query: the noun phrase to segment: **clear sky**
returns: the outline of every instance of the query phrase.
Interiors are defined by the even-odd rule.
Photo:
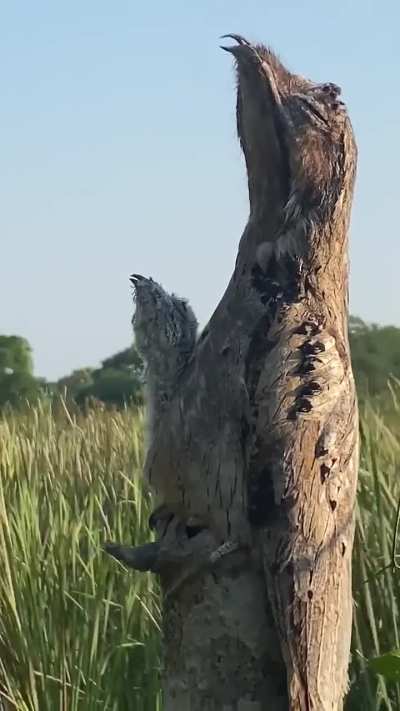
[[[218,48],[220,34],[237,31],[250,39],[269,43],[291,68],[318,81],[333,81],[342,86],[359,142],[359,172],[351,235],[351,312],[369,321],[400,324],[400,247],[396,200],[399,191],[400,57],[399,45],[400,7],[398,0],[338,0],[334,3],[323,0],[168,0],[155,2],[111,0],[13,0],[0,6],[1,160],[0,183],[1,198],[0,333],[24,335],[33,347],[36,373],[49,378],[59,377],[78,367],[92,365],[129,344],[132,306],[128,278],[132,271],[154,276],[168,289],[188,297],[204,325],[223,292],[233,267],[238,242],[247,218],[246,176],[235,132],[235,82],[231,58]]]

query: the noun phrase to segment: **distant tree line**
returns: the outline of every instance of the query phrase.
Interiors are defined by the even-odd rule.
[[[358,392],[360,397],[381,395],[387,389],[389,379],[394,378],[400,381],[400,328],[393,326],[380,326],[376,324],[367,324],[359,318],[351,316],[349,323],[349,333],[353,366]]]
[[[28,341],[20,336],[0,336],[0,408],[7,404],[14,407],[27,401],[33,401],[42,397],[51,397],[57,392],[81,405],[96,400],[108,405],[120,407],[126,404],[141,404],[144,378],[144,369],[142,360],[134,345],[129,347],[102,361],[100,368],[87,367],[76,370],[54,383],[34,377],[32,351]],[[379,395],[385,391],[390,378],[400,379],[400,328],[366,323],[357,317],[350,317],[349,330],[353,366],[360,398]]]
[[[51,397],[59,393],[69,400],[73,400],[79,405],[96,400],[108,405],[120,406],[133,403],[139,405],[142,401],[143,379],[143,363],[137,350],[133,345],[102,361],[100,368],[85,367],[77,370],[55,382],[51,382],[34,377],[32,352],[29,344],[25,339],[18,336],[0,336],[0,407],[7,405],[15,407],[28,401],[32,402],[42,397]]]
[[[80,406],[89,400],[97,400],[110,405],[122,406],[130,403],[139,404],[142,400],[142,390],[144,374],[143,362],[136,348],[133,345],[102,361],[101,367],[96,369],[92,368],[84,368],[74,371],[68,376],[62,378],[53,386],[53,390],[64,393],[68,397],[74,399]]]
[[[34,377],[33,370],[33,361],[31,348],[27,340],[18,336],[10,336],[0,335],[0,406],[7,404],[15,406],[22,401],[31,401],[36,399],[42,395],[44,386],[44,381]]]

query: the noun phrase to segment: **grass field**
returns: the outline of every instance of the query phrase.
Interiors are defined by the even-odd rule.
[[[0,684],[6,708],[21,711],[156,711],[161,708],[159,689],[159,603],[156,582],[148,575],[129,573],[102,553],[101,544],[107,539],[138,543],[147,539],[148,502],[141,492],[142,423],[140,414],[132,410],[111,413],[99,408],[84,415],[70,412],[61,402],[27,409],[21,414],[5,413],[0,419]],[[384,415],[368,404],[362,407],[362,460],[358,503],[354,580],[355,617],[350,692],[346,709],[367,711],[400,709],[400,685],[386,683],[368,670],[368,659],[399,646],[400,571],[385,568],[393,558],[393,539],[400,488],[400,413],[395,394],[388,396]]]

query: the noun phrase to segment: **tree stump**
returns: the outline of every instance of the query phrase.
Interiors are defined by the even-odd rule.
[[[164,692],[166,711],[332,711],[341,710],[347,682],[352,617],[351,566],[358,459],[358,412],[348,344],[348,230],[356,165],[356,147],[350,122],[336,84],[316,84],[288,71],[267,47],[252,44],[238,35],[229,35],[235,44],[224,48],[234,56],[237,72],[237,126],[248,174],[250,215],[240,243],[234,272],[224,295],[198,341],[148,449],[145,470],[158,504],[151,521],[157,530],[157,542],[133,550],[113,543],[108,551],[131,566],[160,573],[164,595],[163,617],[165,656]]]

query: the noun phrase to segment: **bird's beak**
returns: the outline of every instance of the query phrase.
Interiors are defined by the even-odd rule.
[[[145,279],[146,278],[141,275],[137,274],[131,274],[130,277],[130,282],[136,287],[138,282],[139,282]]]
[[[289,130],[286,113],[283,105],[290,81],[290,75],[270,49],[255,46],[239,34],[229,34],[223,36],[233,40],[235,44],[221,48],[233,55],[236,65],[238,83],[237,114],[238,133],[246,161],[249,181],[250,209],[270,212],[273,221],[273,215],[277,215],[276,206],[283,206],[287,201],[290,190],[290,157],[288,148]]]
[[[221,45],[221,49],[228,52],[234,56],[237,61],[239,76],[242,71],[251,69],[258,71],[264,82],[266,81],[273,103],[281,105],[281,98],[276,77],[267,56],[261,56],[256,47],[251,44],[250,42],[240,35],[234,33],[230,33],[222,36],[222,38],[229,38],[234,40],[238,44],[230,46]]]
[[[248,50],[252,50],[251,44],[244,38],[240,35],[232,33],[227,33],[229,34],[222,35],[221,38],[222,39],[228,38],[236,41],[238,45],[231,46],[227,46],[223,45],[219,46],[224,50],[233,54],[234,56],[239,53],[242,48],[248,48]]]

